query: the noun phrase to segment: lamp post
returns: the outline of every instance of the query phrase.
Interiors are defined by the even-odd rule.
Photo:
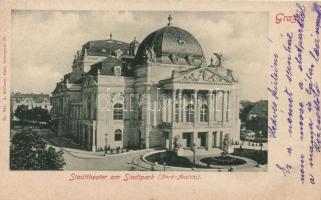
[[[263,144],[261,139],[262,137],[262,131],[259,131],[260,145],[261,149],[260,147],[260,164],[262,164],[262,150]]]
[[[192,146],[191,150],[193,151],[193,169],[195,169],[195,161],[196,147],[197,147],[196,143],[193,143]]]
[[[107,143],[108,137],[107,139],[108,134],[106,132],[105,137],[105,149],[104,147],[105,156],[107,153]]]
[[[59,137],[60,147],[62,147],[62,136],[61,132]]]

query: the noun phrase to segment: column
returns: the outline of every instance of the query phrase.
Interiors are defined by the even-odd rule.
[[[158,104],[157,106],[158,103],[155,99],[154,103],[154,107],[152,111],[153,111],[153,123],[152,123],[155,128],[157,124],[157,120],[158,108]]]
[[[235,120],[238,121],[239,121],[239,104],[240,106],[239,101],[239,93],[237,92],[235,92],[235,96],[234,100],[236,104],[236,105],[234,109],[236,111],[235,114]]]
[[[235,110],[234,105],[234,99],[235,101],[234,95],[231,90],[230,92],[229,90],[229,111],[230,109],[229,114],[229,121],[233,121],[235,111],[234,108]]]
[[[225,105],[225,91],[222,91],[222,114],[221,112],[222,116],[222,125],[224,122],[225,112],[224,114],[225,110],[225,107],[224,109]]]
[[[223,146],[223,139],[224,135],[223,137],[223,131],[219,131],[219,140],[218,138],[219,143],[219,147],[222,148]]]
[[[165,108],[165,98],[162,98],[161,96],[162,101],[161,102],[161,116],[162,122],[167,122],[167,110]]]
[[[78,144],[81,145],[81,128],[79,122],[80,124],[79,119],[77,123],[77,128],[78,140]]]
[[[178,96],[178,109],[179,107],[178,114],[178,122],[182,122],[182,91],[180,88]]]
[[[96,152],[96,121],[93,121],[92,132],[92,152]]]
[[[78,120],[77,127],[78,140],[78,144],[81,145],[81,127],[79,123],[79,122]]]
[[[145,143],[145,148],[148,149],[150,145],[150,138],[151,124],[151,120],[150,115],[151,111],[150,107],[151,109],[151,102],[148,103],[150,103],[148,108],[145,110],[144,127],[144,133],[145,139],[144,137]],[[150,89],[150,87],[147,87],[146,89],[146,93],[150,95],[151,94]],[[150,102],[153,99],[149,99]]]
[[[207,134],[207,148],[208,150],[212,149],[213,134],[210,130]]]
[[[182,120],[185,124],[186,120],[186,99],[183,99],[183,100],[182,104],[183,102],[182,111]]]
[[[226,117],[225,117],[227,122],[231,120],[229,120],[230,118],[230,91],[227,91],[226,100]]]
[[[169,149],[170,151],[173,150],[173,139],[174,133],[173,128],[169,134]]]
[[[215,132],[211,132],[212,138],[213,136],[212,143],[212,147],[214,147],[215,149],[217,142],[217,131],[213,131]]]
[[[197,95],[198,91],[196,90],[194,90],[194,126],[198,121],[198,114],[199,116],[198,109],[198,100]]]
[[[209,104],[208,109],[208,124],[210,125],[214,124],[212,123],[213,121],[213,107],[212,103],[213,105],[212,98],[212,90],[209,90],[208,93],[208,106]]]
[[[171,120],[171,114],[170,109],[171,111],[170,107],[172,106],[170,106],[172,102],[172,99],[169,98],[167,103],[166,110],[166,122],[170,122]],[[167,92],[168,97],[170,94],[169,93],[171,92]]]
[[[87,148],[88,150],[91,149],[91,141],[92,135],[91,131],[92,133],[90,126],[87,126],[87,137],[88,141],[87,142]]]
[[[86,140],[85,137],[85,133],[86,129],[85,125],[82,125],[82,146],[84,149],[86,144],[85,143]]]
[[[172,91],[172,123],[176,122],[175,121],[175,117],[176,103],[176,91],[174,88]]]
[[[213,108],[213,114],[214,116],[213,121],[217,121],[217,110],[216,112],[217,108],[217,91],[214,91],[214,95],[213,98],[214,102],[213,106],[214,110]]]

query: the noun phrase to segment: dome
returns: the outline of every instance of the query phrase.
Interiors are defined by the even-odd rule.
[[[168,62],[181,64],[182,60],[190,64],[197,63],[196,60],[203,62],[204,58],[203,52],[201,46],[192,34],[185,30],[181,28],[173,26],[169,22],[168,26],[162,28],[153,32],[146,37],[142,42],[139,47],[135,59],[137,65],[146,59],[146,51],[150,51],[155,62],[169,63]]]
[[[83,45],[83,49],[86,49],[89,56],[105,56],[109,55],[113,53],[119,49],[120,50],[125,53],[126,55],[129,47],[129,44],[125,42],[114,40],[97,40],[93,41],[90,41]]]
[[[127,55],[128,53],[129,44],[125,42],[112,39],[112,33],[110,33],[110,38],[106,40],[99,40],[89,41],[85,44],[83,46],[83,52],[85,48],[86,50],[88,55],[91,56],[108,56],[117,53],[115,52],[121,50],[123,55]]]

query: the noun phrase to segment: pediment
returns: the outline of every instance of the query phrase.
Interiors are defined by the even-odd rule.
[[[230,84],[234,81],[232,81],[220,74],[214,71],[207,67],[201,67],[203,68],[198,68],[193,70],[181,73],[178,73],[175,78],[175,75],[173,81],[176,82],[185,82],[204,83],[215,83],[226,84]]]

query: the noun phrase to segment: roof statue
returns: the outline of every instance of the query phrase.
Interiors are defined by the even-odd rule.
[[[75,53],[74,57],[73,64],[75,64],[77,59],[77,55]]]
[[[212,53],[216,56],[217,60],[215,64],[215,66],[220,67],[222,67],[222,63],[227,59],[221,54],[223,53]],[[211,64],[213,60],[211,58]]]
[[[172,24],[172,18],[171,14],[169,14],[168,19],[168,26],[171,26]]]
[[[155,53],[153,49],[153,47],[151,47],[147,46],[146,48],[145,46],[145,50],[144,54],[146,61],[154,61],[152,62],[156,61],[156,57]]]
[[[83,58],[86,59],[87,59],[88,53],[87,52],[87,48],[85,48],[84,51]]]

